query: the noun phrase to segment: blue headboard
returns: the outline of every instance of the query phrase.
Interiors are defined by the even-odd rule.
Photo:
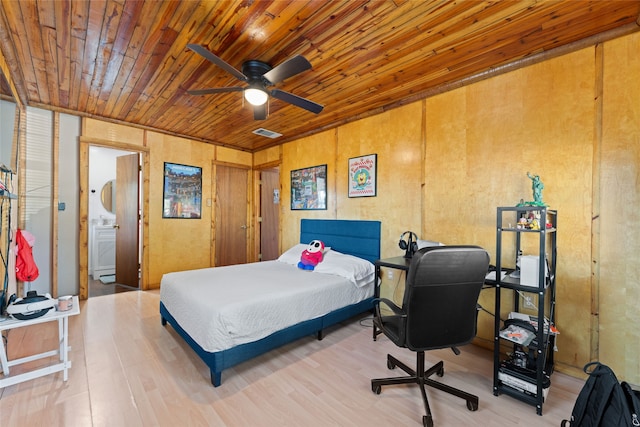
[[[381,226],[381,221],[341,220],[317,219],[302,219],[300,231],[300,243],[308,243],[314,239],[321,240],[324,244],[339,252],[352,255],[366,259],[373,263],[380,258]]]

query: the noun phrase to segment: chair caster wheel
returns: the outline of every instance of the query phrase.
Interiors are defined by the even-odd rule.
[[[468,401],[467,400],[466,405],[468,409],[468,410],[473,411],[477,411],[478,409],[478,404],[474,402],[470,401]]]
[[[431,416],[424,415],[423,418],[423,426],[426,427],[433,427],[433,421]]]
[[[381,386],[373,386],[372,384],[372,391],[376,394],[378,395],[381,394]]]

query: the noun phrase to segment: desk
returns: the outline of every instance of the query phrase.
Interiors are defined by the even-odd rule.
[[[406,271],[408,271],[411,263],[412,258],[406,258],[402,256],[377,260],[374,264],[375,266],[375,276],[376,280],[381,277],[380,272],[380,268],[383,267],[391,268]],[[374,297],[379,299],[380,295],[380,290],[379,288],[380,284],[377,280],[374,291]],[[381,333],[377,329],[377,328],[374,322],[373,329],[373,340],[376,340],[377,335]],[[376,311],[374,311],[374,316],[376,315]]]
[[[58,349],[21,358],[9,361],[7,355],[3,339],[0,339],[0,363],[4,376],[0,378],[0,388],[6,387],[53,373],[63,371],[63,381],[68,380],[68,370],[71,366],[71,361],[68,360],[68,321],[69,317],[80,313],[78,297],[74,295],[72,309],[65,311],[57,311],[51,310],[45,315],[38,318],[26,320],[19,320],[12,318],[0,321],[0,332],[27,326],[54,321],[58,321],[58,327],[59,347]],[[44,367],[12,376],[10,376],[10,367],[13,366],[56,355],[59,355],[60,362]]]

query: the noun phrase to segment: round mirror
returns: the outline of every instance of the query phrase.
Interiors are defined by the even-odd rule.
[[[104,185],[101,192],[101,201],[104,208],[109,212],[115,214],[115,203],[116,201],[115,196],[116,184],[115,179],[107,182]]]

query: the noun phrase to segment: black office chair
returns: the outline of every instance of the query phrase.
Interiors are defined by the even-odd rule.
[[[478,407],[478,397],[428,378],[435,373],[441,377],[445,374],[442,360],[427,370],[424,368],[425,351],[450,347],[455,353],[459,354],[457,347],[471,342],[476,334],[477,302],[489,265],[489,254],[483,249],[476,246],[441,246],[423,248],[414,254],[407,275],[402,308],[385,298],[376,299],[376,313],[374,320],[377,327],[396,345],[417,352],[417,363],[415,371],[389,354],[387,358],[387,368],[392,369],[397,366],[410,375],[401,377],[375,379],[371,380],[372,391],[379,395],[383,385],[405,384],[414,383],[420,386],[426,413],[423,417],[423,423],[425,427],[434,425],[425,389],[426,385],[439,389],[466,400],[468,410],[475,411]],[[384,303],[394,314],[382,315],[379,303]]]

